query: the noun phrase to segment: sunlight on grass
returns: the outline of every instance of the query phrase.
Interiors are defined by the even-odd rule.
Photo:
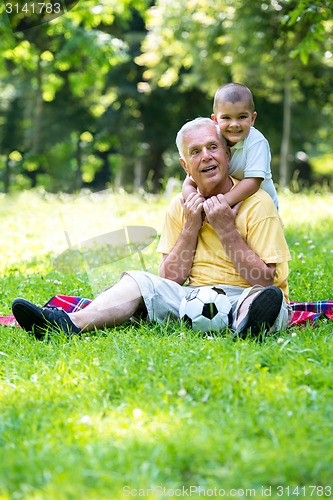
[[[296,327],[268,338],[263,342],[233,340],[230,335],[206,337],[195,333],[180,323],[128,325],[68,339],[51,333],[42,343],[20,329],[0,327],[0,400],[2,409],[0,419],[0,499],[42,500],[88,498],[92,500],[125,498],[142,488],[148,498],[160,498],[158,487],[173,490],[197,485],[203,488],[243,489],[252,488],[258,498],[263,489],[302,485],[330,485],[333,458],[332,395],[333,380],[332,323],[321,319],[316,327]],[[158,237],[139,254],[78,272],[66,273],[54,268],[54,259],[68,247],[65,230],[72,244],[131,225],[152,226],[159,234],[169,200],[160,196],[133,196],[108,191],[100,194],[53,195],[42,192],[24,192],[14,196],[0,196],[0,217],[3,227],[0,312],[9,315],[11,300],[20,295],[43,305],[56,292],[90,297],[117,279],[124,269],[146,269],[156,273],[159,260],[156,251]],[[280,193],[280,210],[292,256],[289,279],[291,300],[332,299],[333,197],[330,193],[294,194],[287,192]]]
[[[0,217],[7,222],[3,226],[3,247],[4,257],[0,265],[0,270],[20,261],[27,262],[37,257],[41,258],[51,253],[55,256],[68,248],[68,240],[65,231],[72,245],[98,235],[120,229],[125,226],[138,225],[145,225],[150,226],[160,231],[161,224],[164,211],[169,201],[163,198],[146,195],[142,197],[129,196],[125,193],[115,194],[111,191],[104,191],[98,194],[64,195],[54,195],[43,192],[26,192],[0,199]]]
[[[333,218],[333,193],[309,193],[305,194],[299,193],[296,194],[286,191],[279,194],[279,200],[281,216],[287,227],[300,226],[301,231],[301,225],[312,227],[317,227],[324,221]]]

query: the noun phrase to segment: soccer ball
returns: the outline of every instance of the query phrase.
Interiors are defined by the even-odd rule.
[[[190,325],[194,331],[200,331],[204,332],[215,331],[220,331],[231,325],[232,317],[231,304],[222,288],[206,286],[192,289],[181,301],[179,309],[179,314],[180,318]]]

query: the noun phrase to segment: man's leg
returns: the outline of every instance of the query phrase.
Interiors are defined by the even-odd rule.
[[[287,328],[289,317],[289,308],[284,299],[282,291],[277,286],[262,287],[257,285],[243,291],[240,297],[236,308],[234,322],[233,326],[237,334],[243,337],[250,331],[255,335],[259,333],[264,329],[267,331],[276,331]]]
[[[39,307],[24,299],[19,298],[14,300],[12,307],[13,314],[22,328],[29,332],[33,332],[38,337],[43,337],[46,329],[50,327],[57,330],[62,331],[69,335],[102,327],[113,326],[121,324],[130,318],[133,314],[141,309],[144,310],[144,304],[139,287],[134,279],[128,275],[124,275],[116,285],[108,289],[101,294],[84,309],[74,313],[69,314],[59,308]]]
[[[111,327],[122,324],[130,318],[139,310],[144,307],[144,303],[141,294],[140,290],[135,280],[129,274],[124,274],[118,283],[104,291],[99,295],[85,308],[77,312],[68,314],[72,322],[82,331],[88,331],[95,328],[107,327]]]

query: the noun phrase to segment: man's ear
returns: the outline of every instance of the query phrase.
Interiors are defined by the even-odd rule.
[[[181,165],[185,171],[186,173],[187,175],[188,173],[188,169],[186,163],[184,159],[180,158],[179,160]]]
[[[215,122],[217,123],[217,118],[215,114],[213,112],[211,115],[211,119]]]
[[[255,110],[252,115],[251,125],[253,126],[257,116],[257,112]]]

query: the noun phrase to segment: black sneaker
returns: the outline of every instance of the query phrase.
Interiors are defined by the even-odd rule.
[[[245,338],[248,334],[255,335],[266,332],[272,327],[276,320],[280,311],[283,299],[283,293],[279,287],[275,286],[268,286],[263,289],[256,297],[253,301],[245,318],[245,323],[237,333],[238,337]]]
[[[13,301],[12,307],[12,311],[19,325],[28,332],[32,332],[38,339],[45,335],[45,331],[50,328],[59,332],[63,332],[68,335],[76,334],[80,333],[80,329],[73,323],[66,312],[62,308],[52,307],[39,307],[24,299],[18,298]]]

